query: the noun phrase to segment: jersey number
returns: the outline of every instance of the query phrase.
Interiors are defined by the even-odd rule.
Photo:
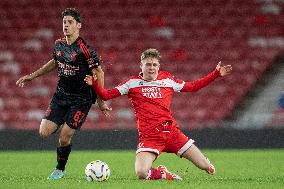
[[[78,126],[78,122],[79,124],[82,120],[83,122],[84,117],[85,119],[86,114],[84,112],[78,111],[77,111],[74,116],[73,118],[74,122],[73,126],[74,125],[76,127]]]

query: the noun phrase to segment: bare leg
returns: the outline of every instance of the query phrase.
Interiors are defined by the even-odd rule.
[[[193,144],[189,149],[185,151],[185,152],[182,156],[187,159],[191,161],[194,165],[203,170],[206,170],[208,173],[213,174],[216,172],[214,167],[210,162],[202,153],[197,147]],[[214,170],[210,170],[213,169],[214,169]]]
[[[76,130],[72,129],[65,123],[62,128],[60,134],[59,143],[59,147],[57,147],[57,164],[56,168],[63,171],[65,170],[65,166],[67,163],[69,155],[71,151],[71,143],[72,137],[75,131]]]
[[[76,130],[72,129],[65,123],[62,128],[60,134],[59,143],[61,147],[70,145],[71,143],[71,141],[75,131]]]
[[[136,175],[137,175],[139,179],[146,179],[148,175],[149,171],[152,166],[152,164],[156,158],[156,154],[149,152],[141,152],[136,155],[135,167]]]
[[[42,119],[40,126],[39,133],[41,137],[46,137],[53,133],[55,130],[56,132],[57,127],[56,123],[53,122],[46,119]]]

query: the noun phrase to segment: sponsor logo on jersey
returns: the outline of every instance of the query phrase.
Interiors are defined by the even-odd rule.
[[[72,76],[76,75],[76,71],[79,71],[79,66],[73,66],[66,64],[64,64],[60,62],[58,62],[59,70],[60,68],[59,73],[68,76],[66,75],[71,76]]]
[[[158,87],[145,87],[141,88],[142,92],[141,90],[143,96],[147,98],[155,99],[160,98],[162,98],[162,93],[160,88]]]

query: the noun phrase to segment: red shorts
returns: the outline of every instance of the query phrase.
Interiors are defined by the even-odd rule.
[[[174,153],[180,156],[188,149],[189,149],[194,142],[194,140],[190,139],[181,132],[179,128],[174,124],[173,126],[170,122],[166,122],[162,124],[161,124],[151,131],[147,133],[141,133],[139,136],[139,145],[138,143],[136,154],[140,152],[152,152],[158,155],[162,152],[173,153]]]

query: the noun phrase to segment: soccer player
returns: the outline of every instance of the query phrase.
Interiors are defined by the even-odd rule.
[[[96,76],[86,76],[85,80],[87,84],[92,86],[100,97],[104,100],[108,100],[123,95],[127,95],[131,102],[135,112],[137,128],[139,133],[139,142],[137,148],[136,155],[135,170],[139,179],[146,179],[157,180],[161,179],[172,180],[182,180],[181,177],[168,171],[165,166],[161,165],[156,168],[152,167],[153,163],[162,152],[174,153],[191,161],[194,165],[212,175],[215,173],[215,168],[194,144],[194,140],[184,135],[180,130],[178,125],[172,115],[170,108],[172,97],[174,92],[194,92],[206,86],[211,82],[220,76],[224,76],[230,74],[232,70],[231,65],[221,66],[221,62],[217,65],[216,69],[204,77],[196,81],[188,82],[173,77],[169,72],[163,71],[159,71],[161,54],[155,49],[148,49],[142,53],[140,67],[142,71],[139,75],[131,77],[113,89],[107,90],[102,87],[98,81]]]
[[[56,167],[48,178],[51,179],[59,179],[64,177],[66,164],[71,150],[71,141],[74,134],[75,130],[79,130],[84,122],[92,104],[96,101],[96,93],[84,82],[85,74],[96,74],[99,82],[103,87],[104,83],[104,73],[100,65],[100,60],[92,47],[88,45],[84,39],[79,36],[81,25],[81,19],[79,11],[74,8],[67,8],[62,12],[63,28],[64,38],[56,40],[53,54],[53,58],[37,70],[30,74],[22,77],[15,84],[22,87],[36,78],[46,74],[57,68],[59,78],[56,91],[51,101],[44,117],[41,122],[39,132],[40,136],[46,137],[57,131],[61,126],[59,141],[59,145],[57,148],[57,165]],[[97,99],[98,105],[101,111],[108,117],[108,113],[111,109],[101,100]]]

